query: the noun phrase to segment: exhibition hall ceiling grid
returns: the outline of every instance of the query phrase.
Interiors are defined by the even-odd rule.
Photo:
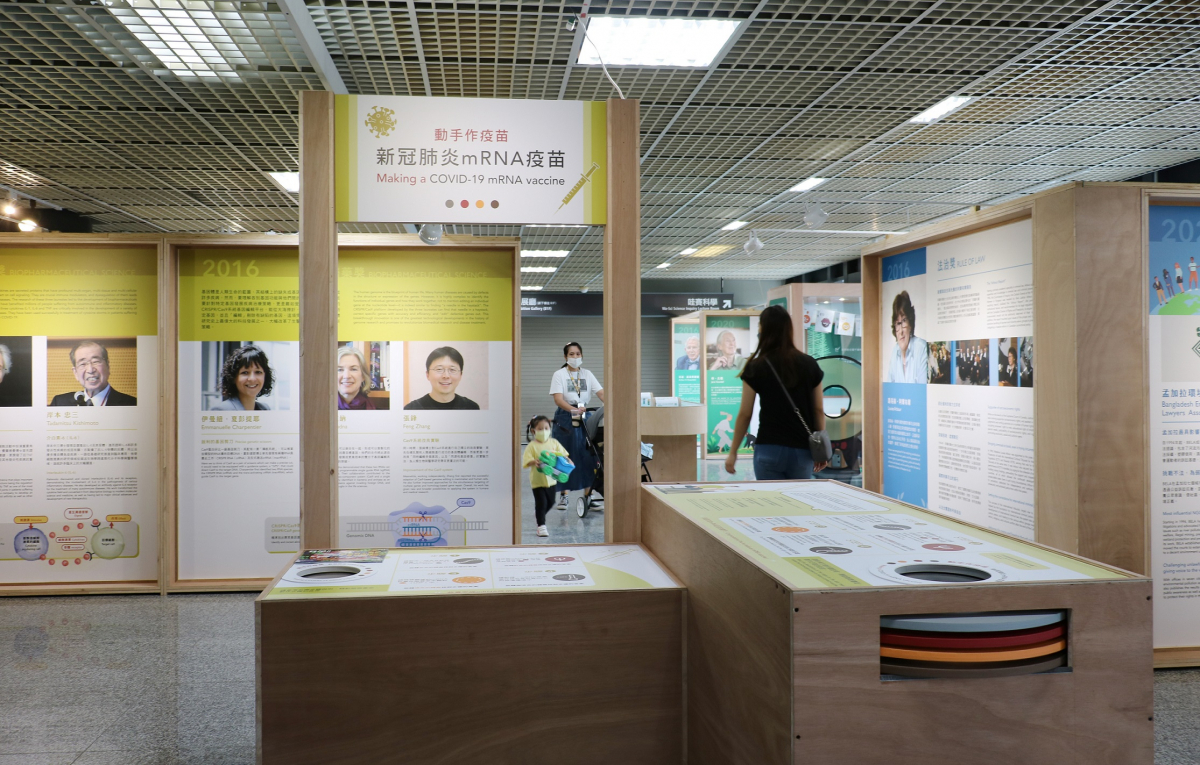
[[[1073,180],[1119,181],[1200,157],[1200,8],[1194,1],[898,2],[680,2],[599,0],[588,7],[594,16],[713,17],[742,21],[733,43],[706,68],[610,67],[625,96],[641,99],[643,268],[648,277],[785,278],[851,258],[873,238]],[[273,184],[266,172],[298,170],[298,93],[329,81],[322,59],[351,93],[546,99],[604,99],[616,94],[598,67],[575,63],[584,39],[566,23],[579,4],[317,0],[257,3],[202,0],[114,0],[46,2],[0,1],[0,183],[13,192],[93,217],[100,232],[295,232],[298,224],[297,198]],[[602,230],[489,226],[453,228],[453,232],[521,236],[526,250],[568,250],[553,273],[525,273],[523,285],[548,289],[601,289]],[[965,107],[930,125],[908,120],[952,94],[973,98]],[[807,193],[788,190],[810,176],[829,179]],[[183,66],[178,39],[193,45],[200,58]],[[741,248],[751,229],[766,246],[751,255]],[[287,16],[287,7],[309,16],[307,28]],[[739,231],[721,230],[735,219],[750,223]]]

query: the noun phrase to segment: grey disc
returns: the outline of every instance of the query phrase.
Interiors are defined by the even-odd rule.
[[[1059,623],[1065,619],[1065,612],[1057,611],[1049,612],[1017,612],[993,614],[965,614],[957,616],[945,616],[881,617],[879,626],[886,628],[928,632],[998,632],[1036,628]]]

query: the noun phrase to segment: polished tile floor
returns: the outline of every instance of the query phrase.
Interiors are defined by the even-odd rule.
[[[0,765],[229,765],[254,763],[254,596],[249,594],[114,596],[0,599]],[[1157,671],[1155,687],[1157,746],[1156,765],[1195,765],[1200,762],[1200,670]]]

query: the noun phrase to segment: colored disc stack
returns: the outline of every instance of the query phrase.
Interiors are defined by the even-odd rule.
[[[1067,628],[1066,613],[1062,611],[1039,611],[933,616],[882,617],[880,638],[881,674],[926,678],[970,678],[999,677],[1044,672],[1067,665]]]

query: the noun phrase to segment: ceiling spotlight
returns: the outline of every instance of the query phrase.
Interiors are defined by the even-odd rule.
[[[18,211],[16,204],[10,200],[5,203],[3,207],[3,211],[4,215],[11,217],[16,215]]]
[[[38,224],[31,219],[23,219],[18,224],[18,228],[24,232],[32,232],[38,229]]]
[[[734,231],[749,225],[748,221],[735,220],[722,227],[722,230],[729,231]]]
[[[969,103],[973,99],[965,96],[950,96],[912,118],[907,122],[921,124],[931,124],[940,120]]]
[[[748,240],[743,246],[744,251],[749,255],[753,255],[763,249],[763,245],[754,232],[751,230]]]
[[[589,288],[588,287],[584,287],[579,291],[584,294],[585,294],[589,292]]]
[[[422,224],[418,232],[418,236],[420,240],[429,245],[436,245],[441,241],[443,233],[443,228],[442,224]]]
[[[790,192],[805,192],[811,190],[827,181],[827,178],[809,177],[789,189]]]
[[[818,228],[828,220],[829,216],[818,204],[807,205],[803,218],[804,222],[813,229]]]

